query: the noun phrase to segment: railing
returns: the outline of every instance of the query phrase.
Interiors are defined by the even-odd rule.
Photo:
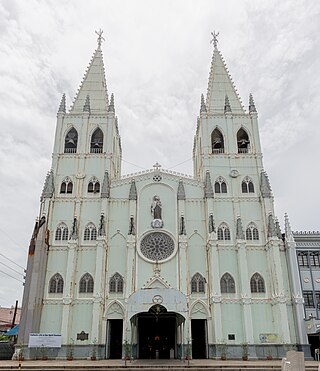
[[[77,148],[65,148],[64,151],[64,153],[76,153],[77,152]]]
[[[224,152],[224,148],[220,148],[214,149],[213,147],[212,152],[212,154],[223,154]]]
[[[101,153],[102,153],[102,148],[92,148],[91,146],[90,151],[90,153],[96,153],[94,154]]]
[[[249,153],[249,148],[238,148],[238,153],[240,154]]]

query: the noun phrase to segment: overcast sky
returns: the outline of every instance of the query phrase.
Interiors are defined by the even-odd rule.
[[[211,31],[220,31],[218,46],[222,53],[245,106],[247,107],[249,92],[253,93],[259,115],[259,122],[265,169],[268,173],[275,198],[276,213],[283,227],[284,212],[288,212],[293,230],[319,230],[320,184],[319,160],[320,156],[320,2],[316,0],[217,1],[211,0],[119,0],[115,1],[59,0],[1,0],[0,5],[0,118],[1,122],[0,167],[0,305],[7,306],[22,298],[22,283],[3,274],[3,271],[22,281],[22,276],[12,270],[23,271],[18,266],[5,259],[3,254],[21,266],[26,266],[27,250],[35,219],[39,210],[39,199],[46,173],[50,168],[57,111],[62,93],[66,93],[69,108],[97,43],[95,31],[102,27],[106,41],[102,44],[109,95],[114,92],[123,150],[122,174],[150,168],[158,160],[164,168],[192,174],[192,145],[200,103],[200,95],[206,92],[212,54]]]

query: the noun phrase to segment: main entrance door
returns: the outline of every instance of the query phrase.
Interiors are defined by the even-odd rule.
[[[155,305],[147,312],[139,313],[137,316],[138,332],[138,357],[141,359],[168,359],[175,356],[176,350],[176,338],[177,318],[177,314],[173,312],[167,312],[166,308],[161,305]]]

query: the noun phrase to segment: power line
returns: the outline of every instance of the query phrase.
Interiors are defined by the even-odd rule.
[[[1,270],[0,271],[0,272],[18,281],[24,284],[24,282],[23,281],[19,279],[14,277],[15,276],[12,276],[9,274]]]
[[[176,167],[189,161],[193,159],[191,158],[190,158],[186,160],[180,163],[179,163],[176,165],[168,168],[168,170]]]
[[[8,260],[19,267],[25,271],[25,268],[15,262],[9,258],[4,255],[5,254],[0,253],[0,255],[7,259]]]
[[[5,235],[6,235],[7,238],[13,242],[16,246],[17,247],[25,252],[26,251],[28,250],[19,246],[20,244],[13,240],[10,235],[0,228],[0,231]]]
[[[12,268],[4,263],[0,261],[0,264],[4,265],[4,266],[20,275],[22,275],[24,278],[24,275],[20,272],[19,272],[16,270]]]
[[[123,159],[121,160],[127,163],[142,169],[144,170],[148,170],[144,167],[142,167],[133,163],[130,162]]]

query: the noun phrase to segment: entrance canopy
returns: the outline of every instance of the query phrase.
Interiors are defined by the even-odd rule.
[[[188,314],[187,300],[185,295],[179,291],[175,289],[171,288],[148,288],[139,290],[131,295],[128,300],[127,306],[128,310],[128,319],[131,319],[135,315],[142,312],[148,312],[151,307],[157,304],[165,307],[168,312],[174,312],[179,314],[186,318]]]

